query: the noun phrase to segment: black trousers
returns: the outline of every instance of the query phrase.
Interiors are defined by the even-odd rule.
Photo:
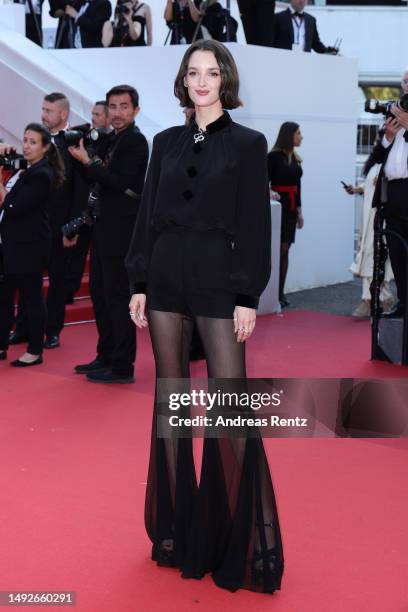
[[[400,237],[408,243],[408,179],[404,180],[397,180],[388,182],[388,201],[386,207],[386,229],[398,233]],[[387,240],[392,268],[397,288],[398,299],[403,304],[407,304],[408,253],[401,239],[394,235],[389,235]]]
[[[275,0],[238,0],[238,4],[247,43],[252,44],[266,46],[273,46],[274,18]]]
[[[129,316],[129,304],[130,298],[129,283],[124,261],[126,256],[109,256],[104,253],[104,244],[95,230],[91,245],[90,272],[90,291],[93,304],[98,332],[97,357],[111,367],[113,371],[127,375],[133,374],[136,351],[136,337],[135,328]]]
[[[48,268],[49,284],[46,303],[48,315],[46,325],[46,336],[59,335],[64,325],[65,315],[65,305],[66,297],[65,280],[68,258],[68,250],[63,247],[62,238],[59,234],[57,239],[53,240]],[[23,336],[28,336],[28,312],[24,297],[20,292],[18,311],[16,322],[16,334]]]
[[[26,306],[26,332],[29,340],[27,351],[35,355],[39,355],[42,353],[46,319],[46,308],[44,302],[42,290],[43,280],[42,273],[25,274],[5,275],[4,279],[0,282],[0,350],[7,350],[9,342],[9,335],[13,321],[14,299],[17,289]]]

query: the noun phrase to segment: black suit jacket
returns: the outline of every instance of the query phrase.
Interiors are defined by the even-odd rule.
[[[273,47],[284,49],[291,49],[294,42],[294,35],[291,10],[288,9],[279,13],[275,14],[274,37]],[[318,53],[327,53],[327,48],[321,41],[317,29],[316,19],[312,16],[304,12],[305,34],[305,51],[309,53],[312,49]]]
[[[48,200],[52,190],[53,171],[47,160],[43,159],[23,172],[6,197],[3,206],[4,213],[0,226],[0,231],[3,247],[4,270],[6,274],[27,274],[44,270],[48,262],[51,242],[51,234],[47,211]]]
[[[130,242],[140,203],[140,198],[143,188],[148,159],[148,146],[145,136],[132,124],[123,132],[116,135],[112,132],[107,139],[103,141],[98,153],[101,159],[105,158],[108,151],[112,151],[109,165],[94,165],[82,168],[89,183],[98,183],[100,187],[100,214],[94,229],[96,239],[100,238],[103,245],[103,250],[106,255],[125,255]]]
[[[109,0],[92,0],[85,12],[77,21],[77,27],[80,27],[81,43],[83,48],[98,47],[102,47],[102,34],[103,24],[111,18],[112,10]]]

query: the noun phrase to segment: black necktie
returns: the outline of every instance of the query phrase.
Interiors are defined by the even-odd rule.
[[[299,17],[297,18],[302,19],[304,18],[304,14],[299,12],[296,12],[292,13],[292,18],[294,18]]]

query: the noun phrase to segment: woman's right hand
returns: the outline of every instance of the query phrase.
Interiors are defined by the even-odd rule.
[[[137,327],[142,328],[147,327],[148,323],[147,319],[145,315],[146,303],[146,294],[133,294],[129,304],[129,313],[133,322],[134,322]]]

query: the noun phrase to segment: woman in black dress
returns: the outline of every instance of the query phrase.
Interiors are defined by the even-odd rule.
[[[48,220],[47,210],[48,200],[54,186],[60,186],[64,179],[64,168],[57,149],[51,140],[51,134],[44,126],[33,123],[28,125],[24,132],[23,153],[29,168],[21,172],[9,193],[0,179],[0,272],[2,277],[0,281],[0,359],[6,359],[13,318],[14,299],[17,289],[26,304],[29,342],[26,353],[10,364],[16,367],[25,367],[42,363],[42,353],[46,319],[46,310],[42,293],[43,271],[47,267],[51,245],[51,231]],[[0,145],[0,155],[10,148],[6,145]]]
[[[158,380],[154,410],[145,512],[146,529],[153,544],[152,557],[158,564],[180,568],[184,577],[200,578],[210,570],[217,585],[234,591],[241,587],[270,593],[279,588],[283,569],[283,556],[277,512],[268,464],[261,438],[234,439],[205,437],[200,485],[196,481],[191,438],[165,438],[157,435],[160,422],[155,417],[170,407],[158,392],[160,384],[169,392],[188,386],[191,331],[195,321],[205,349],[208,373],[217,389],[223,383],[230,389],[245,384],[245,342],[254,330],[258,300],[267,283],[270,272],[270,215],[266,141],[263,135],[233,122],[225,110],[240,105],[238,74],[231,53],[222,44],[212,41],[196,41],[185,53],[175,84],[175,94],[183,106],[195,107],[195,115],[188,126],[172,127],[156,135],[139,214],[127,260],[133,296],[130,303],[130,314],[137,327],[147,327],[146,302]]]
[[[288,255],[291,244],[295,241],[296,228],[301,229],[304,223],[301,205],[301,179],[303,172],[301,166],[301,159],[295,151],[295,147],[300,146],[303,138],[298,124],[293,122],[284,122],[281,127],[276,141],[271,151],[268,155],[268,173],[272,195],[272,199],[279,199],[282,207],[281,236],[279,289],[279,299],[282,307],[288,306],[289,303],[284,293],[284,289],[288,266]]]

